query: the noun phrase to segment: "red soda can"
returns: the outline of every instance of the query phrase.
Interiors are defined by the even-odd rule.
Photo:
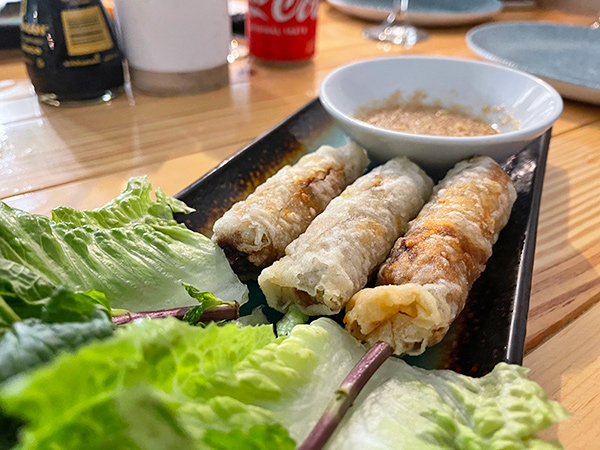
[[[250,54],[261,60],[287,62],[302,61],[311,58],[315,51],[316,22],[320,0],[249,0],[249,10],[246,17],[246,34]]]

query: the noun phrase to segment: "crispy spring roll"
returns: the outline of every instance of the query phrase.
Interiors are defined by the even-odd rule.
[[[425,206],[416,219],[410,223],[408,233],[396,242],[388,258],[380,268],[376,287],[358,292],[349,302],[344,321],[348,329],[355,337],[371,346],[382,340],[395,348],[395,354],[421,354],[427,346],[435,345],[443,338],[452,322],[464,307],[470,288],[484,269],[500,231],[507,223],[516,195],[511,179],[498,164],[488,157],[476,157],[457,164],[436,187],[432,198]]]
[[[285,248],[304,231],[316,216],[322,212],[332,199],[339,195],[347,186],[363,174],[369,162],[365,150],[356,144],[351,143],[338,148],[323,146],[315,152],[304,156],[294,166],[286,166],[260,186],[245,200],[237,203],[219,219],[214,223],[212,240],[222,247],[236,273],[241,276],[247,278],[258,275],[259,271],[283,256]]]
[[[376,168],[353,183],[338,197],[331,202],[322,214],[317,217],[303,234],[286,248],[286,256],[261,272],[258,281],[271,307],[284,312],[293,304],[309,315],[334,314],[340,311],[351,297],[368,282],[368,278],[385,258],[398,236],[406,230],[408,222],[417,214],[431,193],[433,182],[417,165],[405,158],[395,158],[384,165]]]

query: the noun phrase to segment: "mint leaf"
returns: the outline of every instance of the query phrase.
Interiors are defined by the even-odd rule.
[[[50,361],[63,351],[72,352],[90,340],[107,338],[113,334],[114,326],[108,316],[99,309],[94,309],[90,314],[89,318],[80,322],[67,322],[45,323],[41,319],[30,318],[20,322],[16,322],[0,339],[0,383],[18,374]]]
[[[75,293],[64,287],[58,287],[51,295],[47,302],[42,308],[40,317],[43,322],[48,323],[82,322],[93,318],[97,309],[104,311],[107,316],[110,316],[109,312],[110,306],[104,294],[97,291]]]
[[[198,325],[202,320],[202,316],[205,311],[220,305],[227,304],[231,306],[235,306],[235,302],[226,302],[218,298],[209,292],[202,292],[193,286],[183,283],[184,287],[190,296],[196,299],[200,304],[191,308],[191,309],[187,311],[183,318],[184,321],[192,325]]]
[[[9,326],[14,322],[29,317],[39,317],[43,306],[54,290],[54,286],[44,277],[29,269],[21,264],[8,260],[0,258],[0,328]]]
[[[8,260],[0,259],[0,362],[0,382],[39,365],[49,361],[62,351],[72,351],[92,339],[109,337],[114,329],[108,311],[110,307],[105,295],[96,291],[76,293],[63,286],[54,288],[47,279],[22,265]]]
[[[201,317],[205,310],[208,309],[207,305],[201,304],[202,305],[195,306],[186,312],[182,320],[192,325],[196,325],[202,322]]]

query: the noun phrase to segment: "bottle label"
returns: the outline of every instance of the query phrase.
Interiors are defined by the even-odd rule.
[[[100,0],[22,0],[21,46],[26,62],[26,68],[37,93],[59,102],[96,99],[123,85],[123,69],[117,40]]]
[[[99,6],[91,6],[86,8],[67,10],[61,11],[61,18],[64,30],[67,51],[70,56],[79,56],[92,54],[105,51],[114,47],[113,42],[109,30]]]

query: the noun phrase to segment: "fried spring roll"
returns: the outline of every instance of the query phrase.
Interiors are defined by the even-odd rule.
[[[511,179],[498,164],[488,157],[476,157],[457,164],[436,187],[431,201],[427,203],[416,219],[411,222],[407,234],[396,242],[388,258],[380,268],[376,287],[358,292],[349,302],[344,321],[348,329],[355,337],[371,346],[382,340],[394,347],[396,354],[421,354],[427,346],[435,345],[443,338],[452,322],[464,307],[470,288],[484,269],[500,231],[507,223],[516,195]]]
[[[323,146],[315,152],[302,157],[294,166],[286,166],[260,186],[245,200],[237,203],[219,219],[214,224],[212,238],[225,252],[234,270],[240,275],[247,278],[258,275],[259,271],[283,256],[285,248],[304,231],[316,216],[322,212],[332,199],[340,194],[344,188],[363,174],[369,162],[365,150],[356,144],[351,143],[338,148]]]
[[[284,312],[294,303],[308,315],[335,314],[341,310],[354,293],[365,286],[369,277],[383,261],[397,238],[406,230],[408,222],[417,214],[431,193],[433,182],[417,165],[405,158],[395,158],[360,178],[329,204],[325,211],[315,219],[304,233],[286,248],[286,256],[261,272],[258,281],[270,306]]]

